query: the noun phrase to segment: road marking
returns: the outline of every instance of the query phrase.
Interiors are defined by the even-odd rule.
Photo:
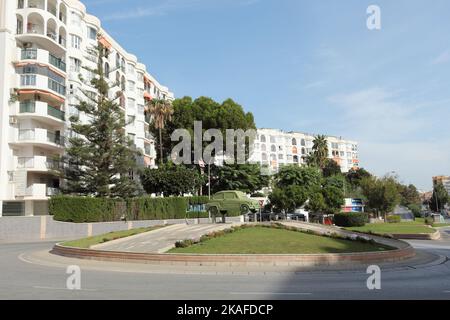
[[[308,296],[313,294],[311,293],[283,293],[265,292],[230,292],[231,295],[289,295]]]

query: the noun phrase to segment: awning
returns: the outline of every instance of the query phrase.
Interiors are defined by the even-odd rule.
[[[148,100],[152,100],[153,98],[148,92],[144,91],[144,98]]]
[[[112,46],[110,42],[107,40],[106,39],[106,38],[102,36],[98,40],[101,45],[109,50],[110,50]]]
[[[18,92],[18,94],[40,94],[49,96],[56,100],[58,100],[62,105],[65,101],[65,100],[58,96],[49,92],[43,90],[23,89],[19,89]]]

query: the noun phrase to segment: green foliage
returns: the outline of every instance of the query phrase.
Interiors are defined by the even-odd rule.
[[[211,182],[212,193],[228,190],[237,190],[246,193],[253,193],[266,187],[269,185],[269,177],[261,174],[261,169],[260,165],[254,164],[247,164],[243,165],[225,165],[221,167],[212,167]]]
[[[431,199],[429,204],[431,209],[435,212],[439,212],[444,209],[446,204],[450,202],[450,197],[447,191],[442,183],[439,183],[434,186],[433,195]]]
[[[172,142],[170,136],[177,129],[185,129],[190,133],[192,138],[194,135],[194,121],[201,121],[204,131],[210,129],[217,129],[221,131],[224,137],[224,143],[226,143],[226,129],[241,129],[245,131],[249,129],[256,129],[253,115],[244,111],[242,106],[230,99],[228,99],[221,103],[219,103],[210,98],[204,97],[200,97],[194,100],[190,97],[183,97],[172,102],[173,110],[172,121],[168,123],[162,131],[163,151],[166,156],[170,155],[171,151],[178,142]],[[150,129],[155,136],[159,135],[159,129],[153,124]],[[204,142],[204,147],[210,143]],[[192,141],[192,150],[194,150],[193,145],[194,141]]]
[[[309,198],[309,201],[306,207],[307,210],[313,213],[321,213],[325,212],[326,208],[327,208],[324,197],[323,197],[322,193],[318,192],[314,193],[312,193]]]
[[[364,179],[372,177],[372,176],[373,175],[363,168],[358,169],[354,169],[352,168],[345,176],[347,181],[350,185],[353,188],[357,188],[361,186],[361,183]]]
[[[408,207],[410,205],[419,205],[421,202],[420,194],[415,186],[411,184],[407,186],[405,185],[399,184],[399,190],[401,197],[401,205]]]
[[[164,198],[158,198],[144,197],[125,200],[105,198],[58,196],[53,198],[49,202],[49,210],[51,215],[58,221],[79,223],[94,222],[106,222],[119,221],[125,218],[128,220],[155,220],[178,219],[183,219],[187,217],[187,209],[189,203],[202,204],[206,203],[207,198],[203,197],[185,198],[180,197]]]
[[[398,215],[391,215],[389,216],[388,216],[386,220],[387,220],[388,223],[400,223],[401,221],[401,217]]]
[[[281,211],[290,212],[294,212],[298,208],[304,205],[308,195],[307,191],[302,187],[296,185],[292,185],[285,188],[275,188],[272,193],[269,197],[271,204],[276,212],[283,212]]]
[[[324,177],[328,177],[338,175],[342,175],[342,171],[341,168],[337,162],[331,159],[327,159],[325,162],[325,165],[323,169],[323,175]]]
[[[368,218],[368,214],[364,213],[340,213],[334,215],[334,222],[337,226],[344,227],[360,227],[365,226],[366,222],[367,224],[369,220]]]
[[[283,188],[294,185],[303,187],[309,192],[320,187],[321,183],[321,172],[317,168],[311,167],[302,167],[293,165],[282,167],[278,173],[274,177],[275,186],[279,188]]]
[[[361,183],[361,188],[365,197],[367,200],[366,204],[369,211],[373,211],[377,213],[381,213],[383,215],[393,211],[398,204],[400,204],[401,198],[398,188],[398,182],[392,177],[385,177],[381,179],[374,177],[370,177],[368,178],[364,178]]]
[[[344,204],[344,194],[342,189],[334,186],[329,186],[325,185],[321,190],[326,207],[325,209],[325,213],[330,214],[340,213],[342,207]]]
[[[167,122],[171,121],[174,110],[171,102],[167,100],[157,99],[153,99],[148,101],[149,113],[152,119],[152,123],[153,127],[158,131],[159,140],[158,141],[158,146],[160,150],[160,164],[164,164],[163,141],[163,131],[165,127]]]
[[[98,61],[96,69],[84,68],[94,76],[90,83],[86,83],[92,90],[81,90],[84,96],[77,97],[79,101],[76,107],[79,111],[85,114],[91,119],[90,123],[82,123],[79,118],[74,116],[70,118],[71,127],[76,136],[71,138],[66,149],[66,156],[62,159],[64,164],[58,173],[66,182],[62,190],[64,194],[102,197],[129,197],[138,195],[140,191],[140,185],[130,177],[130,173],[136,169],[137,157],[141,155],[135,148],[125,132],[124,127],[126,126],[125,115],[119,104],[113,99],[109,97],[109,92],[115,87],[109,85],[103,71],[103,49],[101,45],[96,51]],[[117,98],[123,94],[119,92]]]
[[[308,165],[320,168],[322,170],[325,168],[328,162],[328,152],[329,154],[328,144],[326,136],[322,135],[317,135],[314,141],[313,150],[312,154],[308,156],[307,161]]]
[[[421,216],[422,208],[421,210],[421,205],[417,204],[411,204],[407,206],[412,212],[416,218],[420,218]]]
[[[194,168],[189,168],[183,165],[176,165],[169,163],[167,164],[163,164],[157,169],[146,168],[141,175],[141,182],[145,191],[149,194],[164,194],[164,196],[181,196],[188,193],[196,194],[205,181],[205,177],[201,175],[199,171]]]

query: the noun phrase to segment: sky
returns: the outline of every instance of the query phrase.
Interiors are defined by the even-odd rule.
[[[219,101],[231,98],[253,113],[258,127],[340,136],[360,142],[360,160],[363,167],[379,176],[395,173],[403,183],[413,183],[422,191],[431,190],[433,175],[450,175],[450,18],[450,0],[440,0],[188,0],[84,0],[89,13],[100,17],[103,27],[128,51],[134,54],[162,84],[167,85],[177,96],[207,96]],[[381,30],[368,30],[366,22],[368,5],[378,5],[381,10]]]

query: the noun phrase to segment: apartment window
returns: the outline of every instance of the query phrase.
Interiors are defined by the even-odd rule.
[[[332,149],[338,149],[339,147],[340,146],[336,143],[332,143]]]
[[[138,95],[139,97],[143,97],[144,95],[144,90],[142,88],[138,88]]]
[[[342,152],[341,150],[340,155],[341,157],[345,157],[345,152]]]
[[[279,154],[278,157],[279,160],[283,160],[284,158],[283,154]]]
[[[9,171],[7,172],[8,176],[8,182],[14,182],[14,173],[13,171]]]
[[[105,63],[104,69],[104,73],[106,78],[109,78],[110,74],[110,68],[108,63]]]
[[[81,43],[82,39],[78,36],[75,35],[71,35],[71,44],[72,48],[79,49],[81,49]]]
[[[80,15],[74,12],[72,12],[71,17],[71,25],[78,27],[81,27],[81,23],[82,19]]]
[[[89,27],[88,28],[88,38],[92,40],[97,40],[97,30],[95,28]]]
[[[134,70],[135,70],[133,65],[129,64],[128,65],[128,70],[127,72],[132,75],[134,74]]]
[[[24,86],[32,86],[36,85],[36,75],[21,75],[21,85]]]
[[[145,109],[144,105],[138,105],[138,114],[140,115],[144,115],[145,111]]]
[[[135,82],[133,81],[128,81],[128,89],[130,92],[134,92],[135,90]]]
[[[73,58],[71,56],[70,61],[70,70],[71,72],[75,72],[79,73],[81,69],[81,61],[79,59]]]
[[[262,143],[266,143],[266,136],[262,135],[260,139],[260,140]]]
[[[23,9],[24,7],[24,0],[18,0],[18,9]]]
[[[137,78],[139,82],[143,82],[144,80],[144,75],[142,73],[138,73]]]
[[[135,108],[135,99],[129,98],[128,97],[127,104],[128,108],[133,109]]]
[[[276,138],[274,136],[270,136],[270,143],[276,143]]]

